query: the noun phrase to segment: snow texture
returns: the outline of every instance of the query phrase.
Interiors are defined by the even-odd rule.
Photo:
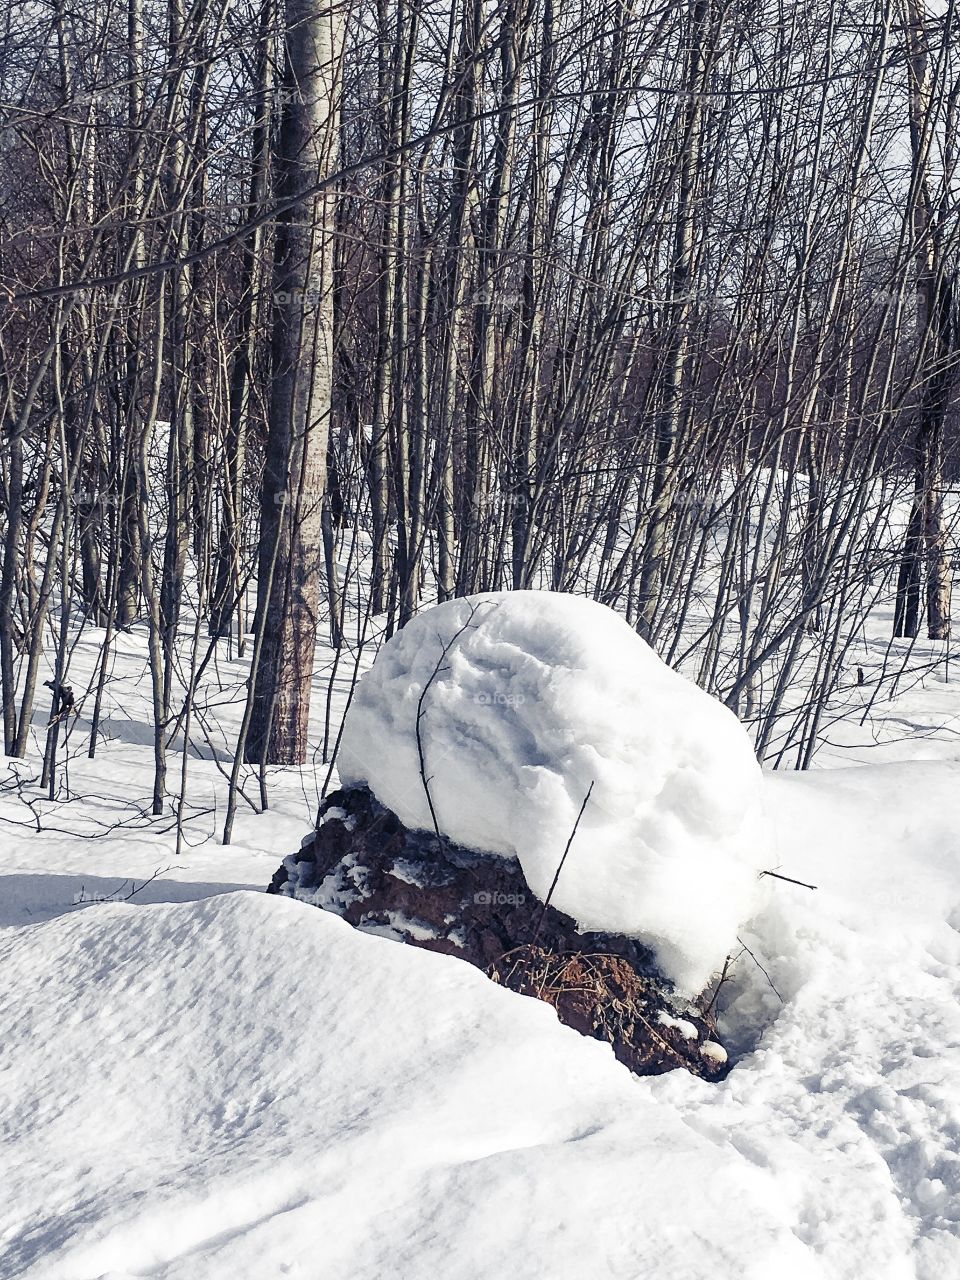
[[[238,810],[236,844],[221,846],[223,760],[192,760],[190,794],[199,808],[178,858],[169,814],[151,820],[153,754],[145,627],[118,634],[105,700],[106,732],[93,761],[85,755],[90,711],[79,715],[71,746],[69,799],[48,800],[39,782],[45,737],[39,716],[26,760],[8,760],[0,815],[0,1280],[500,1280],[704,1280],[951,1280],[960,1274],[960,724],[954,667],[923,675],[932,649],[912,640],[893,647],[895,679],[881,680],[893,617],[886,607],[865,619],[867,684],[846,716],[825,728],[816,763],[868,765],[765,776],[766,865],[819,886],[815,892],[778,882],[740,934],[767,973],[743,952],[720,995],[722,1036],[735,1065],[719,1086],[682,1072],[633,1079],[607,1048],[559,1025],[549,1006],[495,986],[463,961],[349,931],[343,921],[293,901],[233,890],[263,885],[312,824],[325,771],[313,765],[273,773],[269,813]],[[235,742],[249,667],[219,659],[203,699]],[[72,642],[74,688],[95,680],[103,635],[84,619]],[[327,651],[337,727],[353,669]],[[314,740],[323,736],[325,677],[315,685]]]
[[[755,904],[763,848],[758,821],[761,773],[747,735],[731,711],[671,670],[622,618],[601,603],[560,593],[526,591],[482,595],[450,601],[420,614],[381,649],[371,670],[362,677],[346,718],[338,762],[344,784],[364,784],[410,828],[432,829],[425,777],[441,833],[458,844],[519,858],[527,883],[541,900],[546,897],[587,794],[589,798],[551,900],[554,906],[575,918],[583,928],[621,932],[654,946],[663,972],[686,994],[699,992],[719,967]]]
[[[607,1048],[559,1025],[549,1006],[497,987],[462,961],[352,932],[342,921],[294,901],[229,890],[263,885],[314,819],[311,770],[277,770],[269,813],[238,813],[239,843],[222,848],[214,829],[175,857],[170,821],[136,817],[117,827],[117,814],[149,809],[153,764],[143,635],[119,635],[113,736],[90,762],[81,740],[70,766],[77,799],[47,802],[39,785],[42,735],[28,760],[9,763],[36,781],[0,790],[0,1280],[436,1280],[551,1280],[740,1277],[756,1280],[945,1280],[960,1275],[960,780],[953,685],[913,686],[889,707],[911,727],[873,747],[852,716],[834,759],[939,751],[940,761],[769,775],[762,782],[770,867],[820,886],[815,892],[778,882],[741,934],[771,979],[743,952],[721,993],[721,1034],[735,1065],[719,1086],[682,1072],[633,1079]],[[212,805],[221,764],[197,759],[194,785]],[[76,650],[90,677],[98,651],[85,631]],[[137,885],[130,901],[97,903],[94,896],[124,895]]]
[[[764,787],[775,861],[819,890],[782,885],[742,934],[780,993],[746,954],[733,966],[720,1030],[737,1060],[727,1080],[714,1086],[683,1072],[634,1079],[605,1046],[560,1025],[549,1006],[498,987],[463,962],[353,931],[341,919],[288,899],[241,892],[170,905],[116,903],[70,906],[83,874],[118,875],[120,851],[56,835],[8,837],[5,852],[31,897],[5,893],[7,927],[0,930],[0,1132],[0,1278],[26,1280],[433,1280],[437,1276],[550,1280],[734,1277],[756,1280],[940,1280],[960,1274],[960,763],[937,763],[766,777]],[[189,884],[180,868],[150,886],[154,894],[210,893],[211,883]],[[224,882],[243,879],[251,853],[217,849]],[[155,864],[151,852],[127,841],[125,873],[140,877]],[[261,841],[271,842],[273,817],[263,817]]]
[[[8,1147],[0,1221],[0,1274],[20,1280],[111,1280],[148,1275],[164,1280],[433,1280],[437,1277],[652,1277],[668,1255],[675,1280],[725,1275],[812,1277],[818,1273],[776,1208],[758,1201],[753,1172],[642,1092],[607,1047],[560,1026],[549,1006],[498,987],[469,965],[359,933],[334,916],[284,899],[241,893],[179,906],[103,905],[0,941],[5,1035],[0,1054],[8,1084],[0,1110]],[[30,998],[16,1000],[15,987],[22,982]]]

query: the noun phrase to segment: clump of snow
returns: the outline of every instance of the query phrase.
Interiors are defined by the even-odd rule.
[[[698,1034],[695,1025],[686,1019],[678,1018],[672,1016],[663,1011],[660,1011],[657,1020],[658,1024],[678,1031],[687,1039],[696,1039]]]
[[[346,718],[338,761],[343,784],[364,784],[410,828],[432,829],[431,801],[441,830],[453,842],[519,859],[527,882],[537,897],[546,898],[588,791],[589,798],[551,901],[583,927],[635,935],[656,948],[661,967],[683,992],[699,992],[721,963],[754,903],[762,854],[759,822],[761,773],[746,733],[730,711],[665,664],[625,621],[603,604],[561,593],[525,591],[479,595],[447,602],[419,615],[387,643],[360,682]]]
[[[349,831],[353,831],[355,824],[355,817],[347,813],[343,808],[336,806],[331,806],[323,815],[320,821],[321,825],[326,822],[333,821],[338,821]],[[301,845],[301,849],[312,842],[312,834],[305,838]]]

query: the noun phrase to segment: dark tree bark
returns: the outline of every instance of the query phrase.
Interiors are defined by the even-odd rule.
[[[911,451],[914,477],[914,496],[899,573],[894,626],[894,636],[916,638],[919,633],[922,585],[925,578],[928,639],[947,640],[951,633],[951,574],[943,515],[943,431],[951,381],[954,349],[952,279],[944,259],[939,223],[943,213],[943,195],[935,202],[931,187],[931,143],[932,115],[937,104],[923,0],[906,0],[905,19],[909,74],[909,113],[912,159],[911,210],[916,258],[916,308],[918,333],[921,346],[919,401]]]
[[[335,8],[318,9],[312,0],[287,0],[283,117],[275,160],[276,194],[282,210],[278,222],[273,281],[272,376],[266,458],[262,489],[257,616],[260,658],[253,673],[252,712],[245,752],[248,762],[303,763],[305,758],[323,565],[322,515],[333,367],[332,320],[333,274],[332,234],[334,201],[330,192],[315,193],[318,182],[331,170],[338,139],[337,116],[341,16]]]

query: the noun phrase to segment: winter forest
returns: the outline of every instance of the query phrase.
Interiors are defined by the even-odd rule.
[[[647,1280],[715,1275],[794,1280],[937,1280],[960,1272],[960,696],[954,583],[960,573],[960,8],[948,0],[10,0],[0,10],[0,914],[0,1182],[0,1280],[434,1280]]]

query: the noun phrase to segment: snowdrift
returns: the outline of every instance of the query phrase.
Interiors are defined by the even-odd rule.
[[[111,1280],[147,1274],[167,1280],[368,1280],[467,1277],[653,1276],[664,1268],[679,1280],[707,1275],[818,1275],[748,1167],[643,1093],[607,1048],[561,1027],[548,1006],[499,988],[464,963],[363,935],[333,916],[283,899],[239,893],[184,906],[97,906],[75,916],[2,936],[3,1090],[0,1116],[6,1141],[0,1214],[0,1275],[28,1280]]]
[[[939,1280],[960,1270],[960,763],[773,776],[763,781],[773,864],[821,887],[814,893],[783,885],[742,933],[784,1001],[746,954],[734,964],[721,1025],[739,1060],[720,1085],[678,1071],[639,1080],[616,1062],[610,1048],[559,1025],[549,1006],[502,989],[464,962],[357,932],[335,916],[282,898],[241,892],[178,905],[96,904],[72,910],[61,885],[61,917],[33,925],[26,898],[0,934],[0,1130],[0,1275],[5,1280],[275,1280],[434,1280],[438,1274],[482,1280],[735,1276],[813,1280]],[[24,837],[5,851],[14,866],[33,856],[38,899],[50,914],[63,868],[78,887],[76,841]],[[240,879],[250,851],[216,850],[225,882]],[[150,889],[181,895],[190,887],[179,868]],[[84,875],[116,853],[83,843]],[[196,894],[210,893],[214,859],[201,853]],[[277,855],[275,819],[263,817],[261,846]]]

